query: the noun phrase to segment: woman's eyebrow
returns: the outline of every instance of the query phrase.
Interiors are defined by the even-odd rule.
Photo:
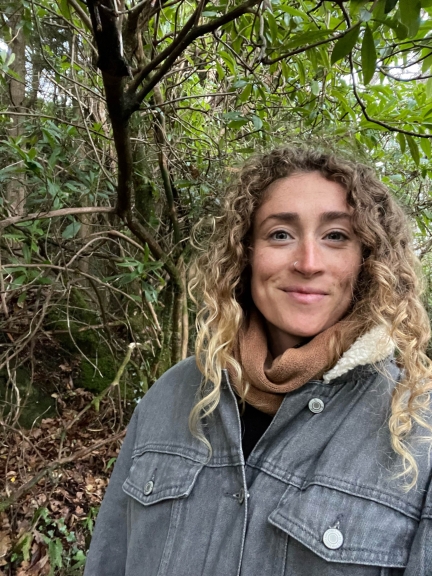
[[[322,223],[326,223],[334,221],[343,219],[351,221],[352,218],[350,213],[342,211],[329,211],[331,212],[326,212],[321,214],[320,217],[320,222]]]
[[[298,213],[290,212],[282,212],[269,215],[261,222],[261,226],[265,224],[269,220],[276,220],[281,221],[287,223],[297,223],[300,221],[300,217]],[[320,223],[327,223],[332,221],[345,219],[351,221],[351,217],[350,213],[343,211],[329,211],[321,214],[319,218]]]
[[[282,221],[286,223],[290,223],[299,222],[300,218],[298,213],[288,212],[282,212],[280,213],[272,214],[268,216],[261,222],[260,226],[264,225],[268,220],[275,220]]]

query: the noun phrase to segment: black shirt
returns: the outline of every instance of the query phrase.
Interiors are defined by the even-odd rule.
[[[239,406],[242,432],[242,447],[244,455],[244,459],[246,460],[259,440],[270,424],[274,416],[264,413],[253,406],[245,402],[243,411],[241,403]]]

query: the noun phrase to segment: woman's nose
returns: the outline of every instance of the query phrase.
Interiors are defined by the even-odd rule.
[[[294,270],[306,277],[311,277],[323,271],[323,260],[321,252],[316,242],[312,240],[303,240],[299,245],[295,255],[294,266]]]

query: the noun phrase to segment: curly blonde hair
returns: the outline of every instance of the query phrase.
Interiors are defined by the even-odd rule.
[[[407,436],[416,424],[430,433],[432,428],[424,416],[429,407],[431,389],[431,362],[425,352],[430,336],[429,320],[420,298],[422,289],[420,264],[413,250],[410,229],[406,215],[370,167],[344,158],[303,147],[278,149],[249,159],[240,170],[226,193],[221,215],[214,220],[207,244],[192,266],[189,288],[198,306],[197,318],[196,359],[203,376],[201,396],[190,415],[190,429],[208,445],[203,435],[199,433],[199,421],[213,412],[219,401],[223,369],[229,366],[237,381],[242,381],[242,368],[234,357],[238,334],[251,305],[248,257],[254,215],[262,203],[269,185],[276,180],[300,173],[318,172],[327,179],[341,184],[347,192],[347,202],[353,209],[353,227],[362,244],[363,264],[356,286],[347,329],[359,336],[377,325],[384,325],[395,343],[399,364],[404,368],[402,379],[396,386],[393,395],[389,425],[393,450],[402,457],[407,490],[417,484],[418,468],[415,458],[409,449]],[[333,342],[334,362],[344,350],[343,339]]]

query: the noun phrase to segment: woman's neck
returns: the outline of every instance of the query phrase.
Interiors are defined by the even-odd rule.
[[[302,337],[288,334],[266,321],[266,329],[268,340],[269,349],[274,359],[275,358],[283,354],[287,349],[301,346],[312,339],[308,337]]]

